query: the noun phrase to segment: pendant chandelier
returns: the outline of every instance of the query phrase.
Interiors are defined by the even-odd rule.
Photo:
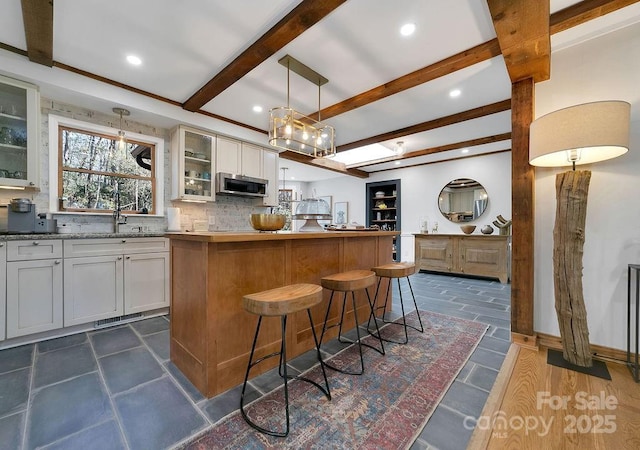
[[[126,143],[125,133],[123,129],[123,116],[129,116],[131,112],[126,109],[117,107],[112,108],[113,113],[119,114],[120,120],[120,125],[118,133],[118,139],[116,143],[117,150],[122,152],[126,150],[127,141]]]
[[[328,82],[328,80],[302,63],[287,54],[277,62],[287,68],[287,107],[274,107],[270,111],[269,144],[280,149],[304,154],[316,158],[322,158],[335,155],[335,144],[334,140],[335,134],[333,127],[320,122],[320,87]],[[289,106],[290,86],[289,80],[291,70],[318,86],[318,116],[317,120],[299,113]]]

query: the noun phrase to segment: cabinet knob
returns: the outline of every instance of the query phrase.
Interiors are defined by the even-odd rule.
[[[4,247],[4,243],[0,243],[0,248],[3,247]]]
[[[126,259],[129,260],[130,258],[130,256],[127,256]]]
[[[126,239],[122,239],[121,243],[122,241],[122,243],[126,243]]]
[[[59,260],[55,260],[54,264],[58,265],[59,264],[62,262]]]
[[[36,245],[39,245],[39,242],[35,241],[31,244],[38,246]]]
[[[120,256],[116,258],[118,259],[116,260],[122,260],[123,259],[122,256]]]
[[[29,184],[30,186],[34,186],[36,184],[34,182],[30,182]]]

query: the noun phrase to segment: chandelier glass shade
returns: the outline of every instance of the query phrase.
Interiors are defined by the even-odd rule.
[[[320,122],[320,89],[323,84],[328,83],[327,79],[291,56],[286,55],[277,62],[287,68],[287,105],[270,109],[269,144],[274,147],[287,151],[291,151],[304,154],[316,158],[323,158],[335,155],[335,128]],[[318,86],[318,119],[309,117],[295,110],[289,106],[290,86],[290,71],[292,71]]]
[[[335,154],[334,133],[334,128],[302,114],[289,107],[277,107],[270,110],[269,144],[280,149],[306,154],[315,157],[325,157]]]

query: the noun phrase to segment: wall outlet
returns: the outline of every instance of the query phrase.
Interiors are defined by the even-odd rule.
[[[216,217],[214,216],[209,216],[208,219],[208,225],[215,225],[216,223]]]

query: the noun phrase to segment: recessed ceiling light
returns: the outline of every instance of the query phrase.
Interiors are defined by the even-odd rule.
[[[409,36],[415,32],[416,26],[414,23],[408,23],[403,25],[400,29],[400,33],[404,36]]]
[[[469,149],[467,148],[465,148],[461,150],[461,153],[465,154],[469,152]]]
[[[449,96],[453,98],[457,97],[461,95],[461,90],[459,89],[454,89],[449,92]]]
[[[396,166],[401,164],[401,161],[395,161],[395,164]]]
[[[134,55],[128,55],[126,58],[127,62],[128,62],[133,65],[141,65],[142,61],[140,58]]]
[[[254,105],[256,106],[252,106],[254,107],[252,108],[255,113],[259,113],[263,111],[263,107],[259,105]]]

